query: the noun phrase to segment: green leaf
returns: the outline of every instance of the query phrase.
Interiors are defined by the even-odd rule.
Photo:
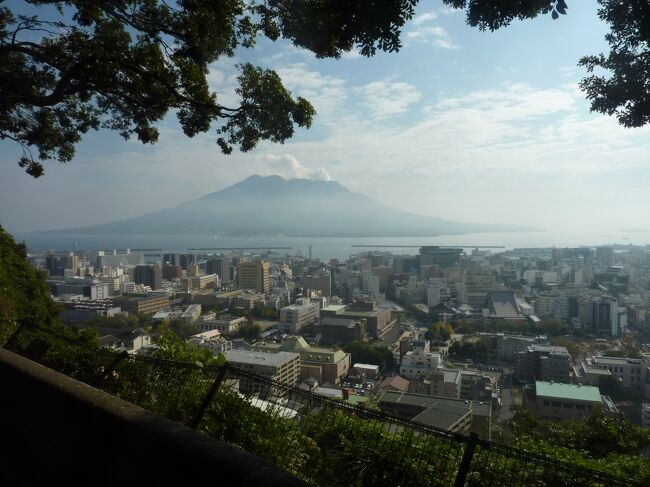
[[[216,365],[220,367],[226,364],[227,360],[225,354],[221,353],[219,353],[216,358],[215,365]]]

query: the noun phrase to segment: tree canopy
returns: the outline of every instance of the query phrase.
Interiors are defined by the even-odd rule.
[[[185,134],[190,137],[214,129],[219,149],[227,155],[235,147],[250,152],[262,139],[281,143],[293,136],[296,127],[309,128],[316,112],[308,100],[291,95],[276,72],[246,63],[239,65],[237,106],[226,106],[210,88],[207,77],[209,65],[234,54],[238,48],[252,48],[261,36],[273,41],[283,38],[321,58],[337,58],[356,47],[363,56],[373,56],[378,50],[392,52],[400,50],[402,28],[413,16],[417,0],[354,0],[346,2],[286,0],[249,1],[245,0],[178,0],[171,2],[152,0],[23,0],[24,10],[0,6],[0,138],[16,141],[23,151],[18,164],[34,177],[44,174],[43,160],[70,161],[83,134],[103,127],[117,132],[126,139],[135,136],[143,143],[156,143],[159,134],[156,125],[169,112],[174,111]],[[649,65],[648,46],[650,15],[647,0],[600,0],[600,16],[613,29],[607,38],[611,48],[609,55],[587,56],[580,62],[591,74],[580,83],[591,102],[592,110],[617,116],[621,124],[629,127],[645,125],[650,114],[648,82]],[[522,2],[507,0],[441,0],[450,7],[465,10],[469,26],[493,30],[506,26],[512,21],[549,13],[554,19],[568,12],[565,0],[541,0]],[[595,74],[599,67],[612,74],[608,77]]]
[[[358,342],[353,342],[348,344],[344,347],[344,351],[351,354],[352,363],[366,363],[380,366],[383,372],[387,372],[391,370],[395,367],[395,360],[391,351],[385,346],[376,347],[370,344]]]
[[[650,431],[630,421],[621,413],[607,413],[596,407],[590,414],[580,419],[559,421],[539,419],[524,408],[516,410],[514,416],[508,421],[507,426],[512,437],[510,441],[515,448],[543,454],[589,468],[600,470],[612,474],[636,479],[642,482],[650,482],[650,462],[644,457],[643,452],[650,444]]]
[[[44,275],[29,264],[24,244],[17,244],[11,236],[0,226],[0,339],[18,325],[36,325],[48,327],[59,324],[58,314],[59,308],[51,298]]]

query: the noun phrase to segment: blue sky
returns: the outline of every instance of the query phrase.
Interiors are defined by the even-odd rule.
[[[223,156],[216,147],[214,132],[187,140],[171,115],[161,126],[161,140],[156,146],[145,146],[104,131],[88,135],[78,149],[77,157],[67,165],[47,163],[45,176],[35,181],[17,167],[18,147],[0,142],[0,223],[11,232],[77,226],[143,214],[215,191],[254,174],[279,174],[285,177],[330,178],[389,205],[417,213],[460,220],[527,224],[559,231],[566,229],[597,232],[605,226],[611,230],[631,228],[648,229],[646,214],[650,176],[650,128],[624,129],[613,118],[589,113],[588,104],[576,86],[584,71],[575,66],[582,55],[604,52],[607,27],[597,19],[595,2],[572,0],[567,15],[553,21],[549,15],[518,23],[491,34],[467,27],[462,13],[446,10],[439,1],[421,3],[403,35],[404,47],[399,53],[381,54],[369,59],[351,53],[338,60],[316,60],[311,54],[284,42],[261,41],[255,49],[239,52],[235,58],[222,60],[211,67],[209,80],[224,104],[236,104],[233,90],[237,63],[247,61],[276,69],[292,93],[309,98],[319,112],[313,127],[283,145],[264,143],[251,153]]]

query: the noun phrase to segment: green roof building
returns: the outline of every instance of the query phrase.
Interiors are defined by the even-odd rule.
[[[535,381],[535,390],[526,396],[526,405],[538,416],[543,419],[577,419],[590,413],[596,405],[602,406],[604,410],[615,412],[616,408],[610,398],[601,395],[598,387],[576,384],[571,384],[541,381]]]

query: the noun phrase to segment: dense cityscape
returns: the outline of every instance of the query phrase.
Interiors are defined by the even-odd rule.
[[[146,355],[156,348],[161,334],[170,330],[184,340],[215,355],[224,354],[229,362],[280,382],[356,404],[368,402],[406,419],[462,433],[475,431],[488,440],[512,414],[511,408],[523,405],[541,419],[580,419],[597,406],[605,411],[622,412],[630,419],[650,429],[650,350],[645,317],[650,305],[650,252],[644,247],[531,248],[502,251],[425,246],[415,255],[396,255],[375,250],[350,256],[348,260],[323,262],[303,255],[282,255],[278,250],[166,253],[157,250],[71,251],[29,255],[30,263],[48,274],[47,282],[54,299],[62,304],[61,320],[78,328],[96,330],[101,346]]]

